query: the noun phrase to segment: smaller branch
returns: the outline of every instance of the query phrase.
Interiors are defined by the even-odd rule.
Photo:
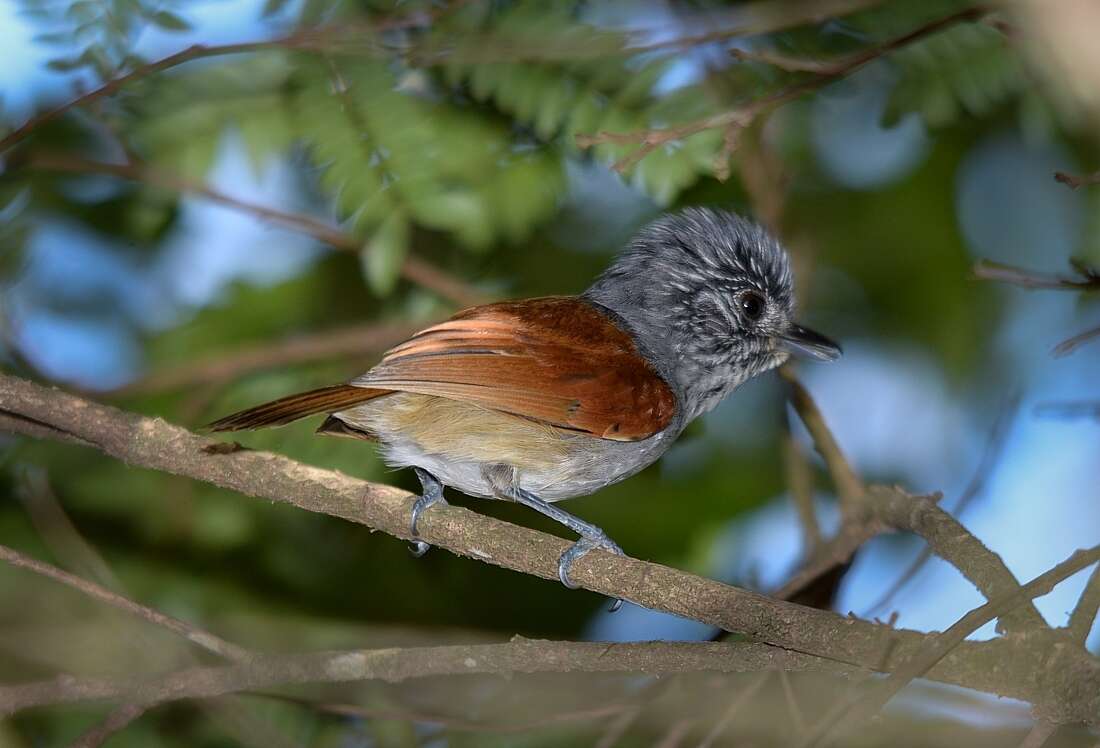
[[[788,395],[792,405],[805,425],[812,438],[816,449],[825,461],[828,470],[834,481],[844,517],[851,517],[857,513],[857,504],[860,498],[865,492],[865,487],[851,466],[827,425],[820,410],[809,393],[787,365],[779,368],[779,375],[788,385]]]
[[[415,11],[407,15],[361,24],[344,24],[300,30],[285,36],[262,41],[216,45],[196,44],[157,60],[142,65],[64,103],[31,118],[0,140],[0,154],[30,136],[34,131],[76,108],[88,105],[115,94],[132,83],[198,59],[243,54],[269,50],[283,50],[313,52],[329,51],[338,52],[349,43],[361,48],[364,36],[382,31],[416,27],[431,23],[437,17],[464,3],[458,1],[429,13]]]
[[[837,62],[791,57],[767,50],[747,50],[739,48],[730,48],[729,55],[740,62],[759,62],[789,72],[804,72],[819,75],[829,75],[837,69]]]
[[[837,61],[820,63],[824,70],[813,77],[731,110],[672,127],[648,129],[622,133],[600,132],[593,135],[578,134],[575,139],[578,148],[585,149],[602,144],[624,145],[637,144],[635,151],[616,162],[613,167],[616,171],[625,172],[658,147],[672,141],[680,140],[710,129],[734,127],[740,129],[747,127],[757,119],[792,101],[796,100],[852,73],[872,61],[925,37],[959,23],[979,20],[989,11],[981,6],[963,10],[930,22],[910,32]],[[706,37],[695,37],[694,42],[702,41]],[[731,141],[727,132],[726,142]]]
[[[782,440],[782,449],[789,490],[798,513],[800,525],[802,529],[804,552],[808,558],[814,556],[822,544],[823,538],[814,505],[813,496],[813,477],[808,461],[791,432],[789,423],[784,418],[784,432]]]
[[[1082,278],[1074,278],[1038,273],[1025,269],[983,259],[974,264],[973,270],[974,276],[979,279],[1006,283],[1032,289],[1071,290],[1075,291],[1100,289],[1100,276],[1082,266],[1077,269]]]
[[[1046,721],[1039,721],[1034,725],[1018,748],[1042,748],[1058,729],[1058,725],[1054,723]]]
[[[504,734],[523,732],[565,724],[617,717],[634,709],[633,704],[613,703],[603,706],[553,713],[531,720],[499,723],[495,722],[469,720],[453,716],[398,708],[372,707],[344,703],[324,702],[283,694],[266,692],[254,695],[299,706],[317,713],[341,717],[352,717],[369,720],[380,719],[440,725],[450,730],[465,732],[480,732]]]
[[[66,567],[82,577],[86,577],[114,591],[121,591],[121,584],[104,560],[81,534],[65,511],[53,490],[45,470],[29,466],[24,471],[17,491],[32,525],[45,542],[51,553]]]
[[[1003,453],[1004,445],[1012,423],[1019,408],[1020,397],[1015,394],[998,414],[995,420],[984,450],[975,472],[953,510],[953,515],[957,518],[961,517],[973,500],[983,493],[989,478]],[[871,615],[884,609],[904,586],[912,580],[934,554],[932,547],[926,544],[921,553],[899,577],[891,587],[866,611],[865,615]]]
[[[808,742],[808,746],[817,745],[863,724],[877,713],[906,685],[929,671],[970,635],[989,622],[1005,615],[1019,605],[1049,593],[1056,585],[1085,568],[1100,561],[1100,545],[1087,550],[1078,550],[1063,562],[1018,588],[1011,594],[988,602],[970,611],[942,633],[933,637],[918,654],[898,668],[861,700],[843,711],[827,724],[821,725]]]
[[[148,707],[138,704],[128,703],[120,706],[111,711],[102,721],[92,726],[78,737],[70,744],[68,748],[98,748],[117,733],[123,730],[147,711]]]
[[[1084,646],[1100,610],[1100,564],[1091,575],[1076,605],[1069,618],[1067,629],[1071,637],[1080,644]]]
[[[710,748],[721,736],[729,726],[737,715],[756,693],[762,689],[772,673],[766,671],[759,674],[743,689],[732,700],[720,719],[716,722],[708,733],[699,744],[697,748]]]
[[[1080,346],[1093,340],[1100,339],[1100,327],[1096,327],[1076,335],[1056,345],[1052,350],[1052,354],[1056,357],[1062,357],[1068,355],[1073,352]]]
[[[1100,184],[1100,172],[1096,172],[1083,175],[1074,175],[1057,170],[1054,174],[1054,180],[1075,190],[1080,187]]]
[[[391,347],[417,332],[424,325],[408,323],[372,324],[355,325],[319,333],[288,338],[268,345],[261,345],[171,368],[156,372],[143,379],[115,390],[111,394],[121,397],[136,396],[232,381],[241,376],[255,371],[281,368],[303,363],[355,355],[364,355]]]
[[[210,652],[230,660],[239,662],[247,660],[252,656],[249,651],[185,622],[130,600],[97,584],[80,578],[51,565],[32,558],[4,545],[0,545],[0,560],[18,568],[24,569],[64,584],[93,598],[176,633],[196,645]]]
[[[360,252],[363,244],[353,236],[314,217],[275,209],[228,195],[205,184],[185,179],[139,164],[124,164],[100,162],[66,154],[34,153],[26,160],[28,168],[67,173],[108,175],[149,184],[176,192],[191,193],[242,212],[254,215],[275,225],[310,236],[334,248],[345,251]],[[461,306],[470,306],[485,302],[485,298],[481,293],[424,260],[409,256],[402,267],[401,274],[408,280],[418,284]]]
[[[147,705],[183,699],[207,699],[234,693],[249,692],[288,685],[379,680],[392,683],[417,678],[442,675],[548,673],[746,673],[778,668],[787,670],[825,672],[848,675],[860,669],[794,651],[753,643],[653,642],[625,643],[536,641],[518,637],[507,643],[319,652],[300,654],[253,654],[248,661],[227,665],[188,668],[145,678],[114,679],[64,676],[51,680],[0,686],[0,715],[13,714],[31,707],[69,703],[124,699]]]

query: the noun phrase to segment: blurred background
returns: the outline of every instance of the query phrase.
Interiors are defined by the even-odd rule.
[[[140,71],[115,91],[38,125],[0,156],[0,361],[4,369],[192,428],[262,400],[355,376],[411,331],[479,300],[580,292],[643,223],[681,205],[714,205],[751,215],[775,229],[795,256],[803,320],[844,344],[842,361],[798,370],[863,478],[944,495],[947,509],[967,498],[960,520],[1027,580],[1100,537],[1100,342],[1052,356],[1056,343],[1100,325],[1095,293],[1029,289],[975,278],[979,258],[1072,277],[1071,260],[1100,266],[1100,189],[1056,183],[1054,173],[1087,174],[1097,169],[1095,44],[1079,31],[1100,15],[1090,3],[1008,2],[983,19],[952,23],[834,80],[790,62],[840,60],[970,7],[950,0],[871,2],[389,2],[365,0],[5,0],[0,3],[0,126],[6,132],[106,81]],[[534,637],[627,640],[711,638],[706,626],[630,606],[609,615],[603,598],[436,551],[414,560],[404,543],[362,527],[117,463],[93,451],[0,436],[0,542],[113,584],[141,602],[254,646],[290,650]],[[782,460],[788,414],[780,381],[771,374],[750,383],[689,431],[657,466],[566,509],[604,528],[629,554],[763,591],[779,586],[805,550]],[[264,734],[248,722],[258,714],[277,735],[303,745],[593,745],[601,719],[494,734],[447,721],[551,710],[645,682],[587,678],[589,691],[550,678],[462,689],[361,685],[352,693],[375,714],[335,717],[288,703],[166,707],[143,717],[109,745],[234,745]],[[20,571],[0,566],[0,674],[6,679],[155,666],[180,655],[180,644]],[[983,599],[950,565],[934,559],[883,600],[923,548],[917,538],[895,535],[872,540],[843,578],[830,607],[920,630],[943,629]],[[900,720],[965,731],[966,743],[998,745],[1030,724],[1026,706],[925,687],[891,705]],[[413,490],[413,475],[385,469],[369,444],[315,437],[312,422],[238,437],[248,446]],[[807,93],[729,133],[718,127],[667,142],[633,163],[631,143],[579,147],[577,137],[689,124],[812,79]],[[65,745],[103,711],[91,707],[32,712],[0,726],[0,746]],[[1088,574],[1078,574],[1036,603],[1051,624],[1063,625]],[[550,532],[560,529],[523,509],[451,495],[462,505]],[[836,524],[832,487],[817,462],[817,504],[826,530]],[[658,711],[622,739],[652,745],[669,729]],[[196,45],[242,45],[236,50],[195,48],[182,63],[150,75],[142,66]],[[757,733],[754,744],[783,744],[783,737]]]

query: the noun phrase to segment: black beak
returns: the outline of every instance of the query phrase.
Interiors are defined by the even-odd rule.
[[[818,333],[798,325],[792,324],[784,335],[779,336],[779,347],[795,356],[808,357],[823,361],[833,361],[838,359],[842,353],[841,347],[833,341]]]

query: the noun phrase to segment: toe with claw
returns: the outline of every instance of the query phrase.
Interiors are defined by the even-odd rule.
[[[417,498],[411,512],[410,533],[414,539],[419,535],[417,526],[420,517],[425,510],[438,503],[446,504],[442,491],[442,484],[431,474],[420,468],[416,468],[416,473],[422,485],[422,495]],[[424,555],[431,545],[421,540],[412,540],[410,550],[413,556],[418,558]]]
[[[574,562],[593,550],[600,549],[616,555],[625,555],[621,548],[606,536],[602,534],[598,536],[583,536],[564,552],[559,559],[558,570],[559,579],[564,586],[570,589],[575,589],[579,586],[570,579],[569,572]],[[610,608],[611,613],[617,610],[622,606],[622,599],[615,599]]]

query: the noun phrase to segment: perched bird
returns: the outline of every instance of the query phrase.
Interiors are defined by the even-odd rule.
[[[842,353],[834,342],[793,322],[793,280],[786,251],[763,228],[730,212],[694,208],[661,217],[642,229],[600,278],[584,294],[500,302],[466,309],[388,351],[378,365],[350,382],[293,395],[222,418],[210,426],[218,432],[281,425],[314,414],[328,414],[317,432],[379,441],[387,464],[414,468],[423,489],[411,512],[411,533],[416,538],[419,515],[443,499],[444,485],[474,496],[519,502],[557,521],[581,536],[559,560],[559,580],[571,588],[570,566],[595,547],[623,554],[601,529],[559,508],[554,502],[588,494],[629,477],[657,460],[692,420],[709,411],[746,380],[783,363],[792,353],[832,361]],[[416,541],[417,556],[428,549],[426,543]]]

